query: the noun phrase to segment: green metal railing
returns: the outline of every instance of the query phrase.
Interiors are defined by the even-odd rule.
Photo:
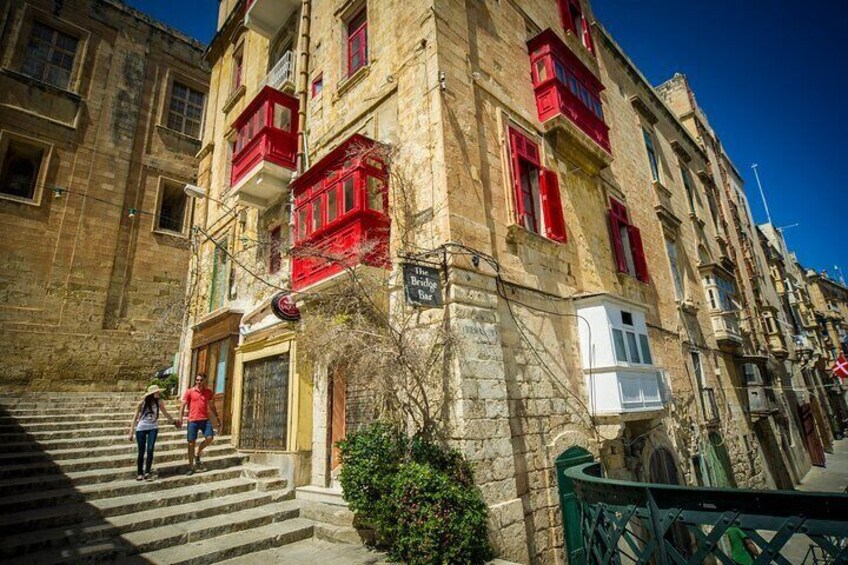
[[[848,564],[848,495],[840,494],[705,488],[639,483],[603,478],[599,463],[583,463],[563,470],[565,478],[572,484],[577,510],[577,523],[564,523],[570,565],[646,563],[666,564],[740,563],[796,565],[805,563]],[[575,537],[575,528],[581,533]]]

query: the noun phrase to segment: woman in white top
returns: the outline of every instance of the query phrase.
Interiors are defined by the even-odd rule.
[[[151,470],[155,444],[158,433],[158,420],[160,411],[179,429],[179,423],[173,419],[166,409],[164,404],[160,398],[161,389],[156,385],[151,385],[142,400],[137,405],[131,426],[129,436],[131,442],[134,434],[138,445],[137,468],[138,474],[136,480],[152,479]],[[146,465],[143,467],[146,455]]]

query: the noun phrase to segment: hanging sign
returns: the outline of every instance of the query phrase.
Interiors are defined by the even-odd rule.
[[[403,271],[405,292],[407,303],[419,306],[430,307],[438,307],[442,305],[441,286],[441,282],[440,271],[437,269],[409,263],[403,265]]]
[[[286,321],[295,321],[299,320],[301,316],[299,310],[292,299],[290,294],[278,293],[271,300],[271,308],[274,314],[280,319]]]

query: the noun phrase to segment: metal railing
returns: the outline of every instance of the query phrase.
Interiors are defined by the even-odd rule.
[[[655,563],[659,565],[715,563],[733,564],[730,538],[738,545],[744,545],[756,564],[778,563],[785,565],[803,563],[805,556],[815,553],[818,563],[848,564],[848,495],[832,493],[803,493],[788,491],[760,491],[740,489],[702,488],[630,482],[604,478],[599,463],[588,463],[565,469],[565,474],[573,483],[578,509],[578,524],[565,524],[566,538],[572,540],[567,549],[571,557],[570,565],[589,564]],[[581,535],[569,537],[569,528],[579,527]]]
[[[262,86],[270,86],[281,91],[286,83],[290,83],[293,87],[295,78],[295,65],[296,59],[294,51],[289,50],[285,52],[280,59],[269,72],[262,83]]]

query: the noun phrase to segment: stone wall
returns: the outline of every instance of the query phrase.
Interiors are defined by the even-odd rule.
[[[0,105],[0,127],[5,135],[24,136],[48,148],[39,197],[29,204],[0,198],[0,284],[3,305],[0,335],[3,345],[1,375],[3,386],[55,390],[135,390],[146,384],[156,370],[169,366],[178,348],[189,245],[187,221],[184,234],[173,235],[154,230],[162,181],[184,183],[194,180],[199,141],[164,127],[170,87],[175,79],[205,92],[207,78],[201,64],[201,45],[117,2],[70,1],[57,8],[56,2],[33,1],[0,3],[5,22],[2,44],[4,95]],[[79,39],[69,90],[53,87],[18,73],[30,23],[35,19],[67,31]],[[127,214],[131,207],[139,211],[132,219]],[[53,186],[65,190],[57,198]],[[185,213],[192,214],[190,201]]]

